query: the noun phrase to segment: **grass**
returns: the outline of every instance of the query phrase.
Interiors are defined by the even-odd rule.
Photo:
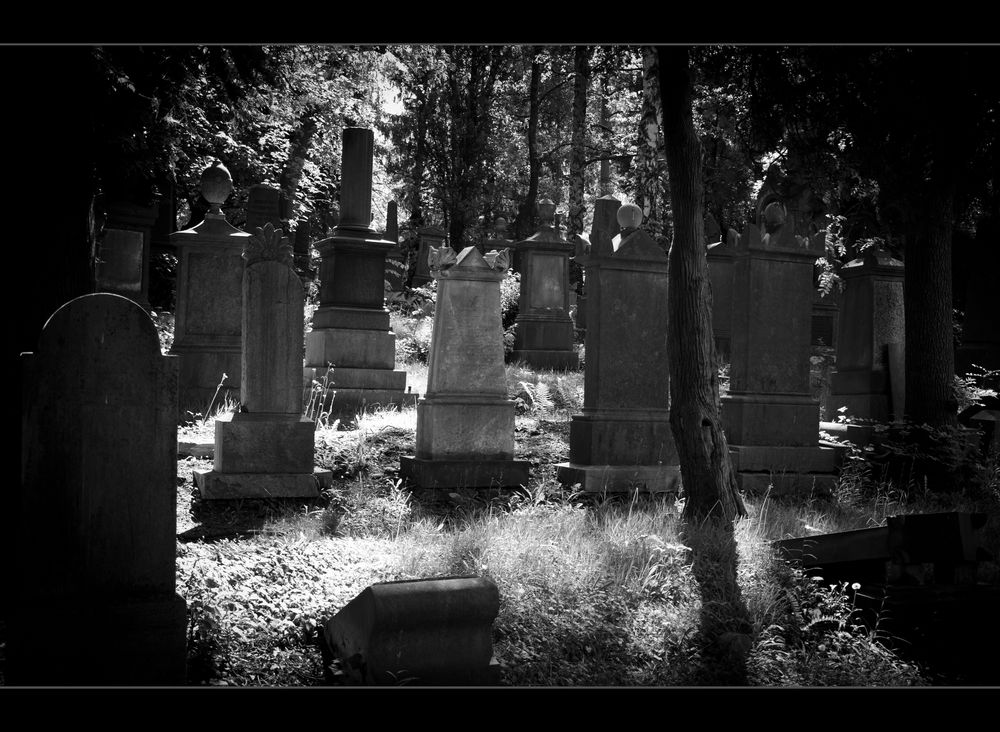
[[[334,471],[334,486],[316,501],[244,501],[213,512],[199,502],[190,481],[191,469],[208,463],[191,459],[179,463],[179,521],[202,529],[178,544],[178,590],[189,605],[189,684],[303,686],[324,684],[318,640],[323,623],[370,584],[383,581],[471,574],[491,578],[500,590],[500,608],[493,630],[494,650],[505,686],[677,686],[719,683],[698,628],[716,601],[704,598],[675,500],[646,495],[582,496],[555,481],[553,464],[568,457],[569,419],[582,408],[582,372],[535,371],[519,363],[506,366],[509,396],[516,401],[515,457],[533,463],[529,485],[513,490],[435,492],[409,488],[398,479],[399,457],[414,451],[416,409],[370,409],[349,424],[325,423],[316,430],[316,464]],[[931,683],[927,671],[891,652],[877,630],[859,624],[848,586],[824,585],[774,557],[769,543],[775,539],[883,525],[888,514],[934,511],[986,511],[992,518],[981,534],[984,548],[1000,556],[1000,491],[987,489],[945,494],[896,487],[854,467],[844,472],[833,498],[747,496],[749,516],[734,525],[738,587],[750,621],[744,655],[747,684],[765,686],[905,686]],[[426,392],[426,364],[410,361],[401,363],[413,392]],[[996,486],[996,461],[982,467]]]

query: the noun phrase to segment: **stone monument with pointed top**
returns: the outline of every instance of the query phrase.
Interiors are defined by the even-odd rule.
[[[201,176],[201,195],[211,206],[203,221],[192,228],[172,233],[169,240],[176,248],[178,260],[177,293],[174,342],[169,353],[180,357],[178,408],[181,419],[188,412],[206,414],[212,404],[223,404],[226,397],[238,399],[240,383],[243,261],[242,254],[247,234],[229,224],[221,207],[233,189],[232,177],[221,162],[215,161]]]
[[[579,483],[585,492],[645,491],[650,492],[678,491],[681,474],[669,420],[669,376],[665,366],[667,359],[667,257],[653,239],[641,229],[642,211],[633,204],[622,205],[609,195],[596,201],[590,253],[584,262],[588,287],[584,407],[581,414],[573,416],[570,427],[570,462],[558,464],[557,479],[566,484]],[[620,227],[622,231],[619,249],[613,250],[612,240]]]
[[[430,251],[429,263],[439,284],[428,369],[427,394],[417,402],[416,455],[401,457],[401,474],[423,488],[470,488],[524,485],[527,481],[530,463],[514,459],[514,401],[507,396],[500,305],[500,282],[509,263],[507,252],[490,252],[485,257],[472,245],[457,254],[448,246]]]

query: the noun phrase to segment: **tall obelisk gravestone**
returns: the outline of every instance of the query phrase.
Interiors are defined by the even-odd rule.
[[[194,478],[203,499],[275,497],[317,497],[320,488],[332,482],[332,472],[314,469],[314,421],[302,415],[303,385],[302,361],[304,296],[301,281],[293,267],[292,247],[279,229],[268,223],[248,239],[244,255],[246,263],[243,285],[243,342],[240,411],[216,421],[214,471],[195,471]]]
[[[204,220],[192,228],[172,233],[169,238],[176,248],[178,258],[177,297],[174,339],[170,354],[180,356],[178,408],[182,419],[187,411],[204,413],[209,407],[224,376],[224,384],[214,403],[219,406],[229,394],[235,399],[239,395],[240,381],[243,261],[242,254],[247,234],[230,225],[220,209],[233,187],[229,171],[217,161],[202,174],[201,194],[211,207]]]
[[[834,478],[835,450],[818,446],[819,401],[811,396],[809,384],[811,311],[814,297],[813,267],[823,250],[821,237],[799,239],[780,202],[772,202],[763,211],[763,231],[752,224],[744,231],[733,259],[733,305],[731,331],[730,393],[722,397],[722,419],[740,489],[762,493],[772,484],[776,494],[831,488]]]
[[[395,243],[380,238],[371,225],[372,168],[374,139],[372,129],[346,128],[343,133],[343,146],[340,208],[341,218],[331,237],[317,243],[316,247],[322,259],[320,267],[320,304],[313,316],[312,330],[306,337],[306,382],[322,381],[329,365],[333,368],[332,377],[335,393],[331,413],[338,415],[355,413],[367,405],[413,405],[417,395],[405,393],[406,371],[395,369],[395,335],[389,328],[389,311],[384,307],[385,258]]]
[[[475,246],[466,247],[456,258],[450,246],[430,251],[429,264],[439,286],[428,370],[427,394],[417,402],[416,455],[401,457],[401,474],[424,488],[515,486],[527,483],[530,463],[514,459],[514,402],[507,396],[500,308],[500,284],[508,264],[506,252],[481,255]]]
[[[161,355],[157,332],[148,314],[133,301],[115,294],[93,294],[75,298],[58,309],[44,325],[36,352],[23,355],[22,481],[12,490],[13,556],[5,557],[14,576],[3,578],[12,591],[6,631],[7,685],[179,685],[185,681],[186,605],[175,589],[176,549],[176,440],[177,358]]]
[[[570,427],[570,461],[558,465],[557,480],[567,484],[579,483],[585,492],[644,490],[650,492],[678,490],[681,475],[669,419],[669,377],[665,365],[667,361],[667,257],[650,236],[638,227],[643,215],[636,205],[619,206],[619,202],[609,196],[596,201],[590,255],[586,261],[587,317],[584,406],[581,414],[573,416]],[[622,226],[622,239],[617,251],[613,251],[612,238]]]

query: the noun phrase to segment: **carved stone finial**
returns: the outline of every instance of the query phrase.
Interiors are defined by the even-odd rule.
[[[541,226],[552,228],[554,225],[554,220],[556,208],[556,203],[546,198],[539,201],[537,207]]]
[[[621,206],[618,210],[616,215],[618,223],[623,229],[629,231],[638,229],[642,222],[643,216],[642,210],[638,205],[629,203]]]
[[[233,186],[232,176],[226,167],[216,158],[212,165],[203,171],[200,181],[201,195],[210,205],[210,214],[217,215],[222,215],[221,206],[232,192]]]
[[[492,250],[484,255],[484,259],[492,268],[505,273],[509,267],[510,260],[508,247],[500,250]]]
[[[451,266],[457,261],[457,255],[453,248],[446,245],[437,248],[433,247],[428,247],[428,263],[429,269],[433,272],[438,272]]]
[[[262,261],[274,261],[293,266],[293,247],[284,236],[282,229],[275,229],[272,223],[268,222],[262,227],[256,227],[253,235],[246,240],[243,256],[248,266],[254,263]]]

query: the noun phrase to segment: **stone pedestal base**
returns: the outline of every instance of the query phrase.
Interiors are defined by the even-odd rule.
[[[7,623],[6,684],[11,685],[137,686],[142,685],[180,686],[186,682],[186,654],[187,608],[183,598],[174,593],[145,599],[66,598],[61,601],[41,600],[11,615]]]
[[[415,406],[419,395],[406,392],[406,372],[402,370],[375,368],[348,368],[334,367],[330,369],[310,366],[304,369],[305,384],[310,385],[316,383],[322,385],[325,377],[328,391],[324,401],[324,410],[329,410],[334,417],[357,413],[367,407],[392,405],[401,408]]]
[[[816,444],[819,419],[819,402],[806,394],[789,394],[739,393],[731,392],[721,398],[723,427],[730,444],[751,444],[756,441],[774,444],[808,447]]]
[[[516,349],[511,352],[511,361],[522,361],[537,369],[568,370],[579,370],[579,357],[575,350],[520,350]]]
[[[404,456],[400,458],[401,468],[401,476],[410,480],[422,488],[482,488],[515,487],[527,484],[530,470],[530,461],[474,459],[467,460],[449,459],[423,459],[412,456]]]
[[[752,446],[730,445],[730,456],[740,491],[761,495],[769,490],[774,495],[820,493],[831,493],[835,485],[839,453],[837,448],[813,446]]]
[[[574,464],[626,466],[641,465],[671,465],[675,467],[679,464],[669,420],[669,412],[665,409],[603,409],[599,410],[587,410],[582,414],[572,416],[570,427],[570,462]]]
[[[240,413],[216,420],[214,470],[223,473],[309,473],[313,470],[315,423],[304,417],[294,421],[255,420]]]
[[[640,491],[654,493],[677,493],[681,485],[680,467],[676,465],[584,465],[568,462],[557,464],[557,478],[561,483],[569,485],[579,483],[583,491],[592,493]]]
[[[202,500],[238,499],[243,498],[317,498],[322,489],[330,487],[333,480],[331,471],[317,468],[308,473],[223,473],[216,471],[194,471],[194,483],[200,489]]]
[[[178,388],[178,413],[182,421],[187,418],[186,411],[208,417],[212,415],[206,413],[214,399],[213,411],[225,404],[227,396],[233,402],[240,402],[241,358],[241,346],[237,344],[213,349],[197,346],[174,345],[170,353],[179,357]]]

